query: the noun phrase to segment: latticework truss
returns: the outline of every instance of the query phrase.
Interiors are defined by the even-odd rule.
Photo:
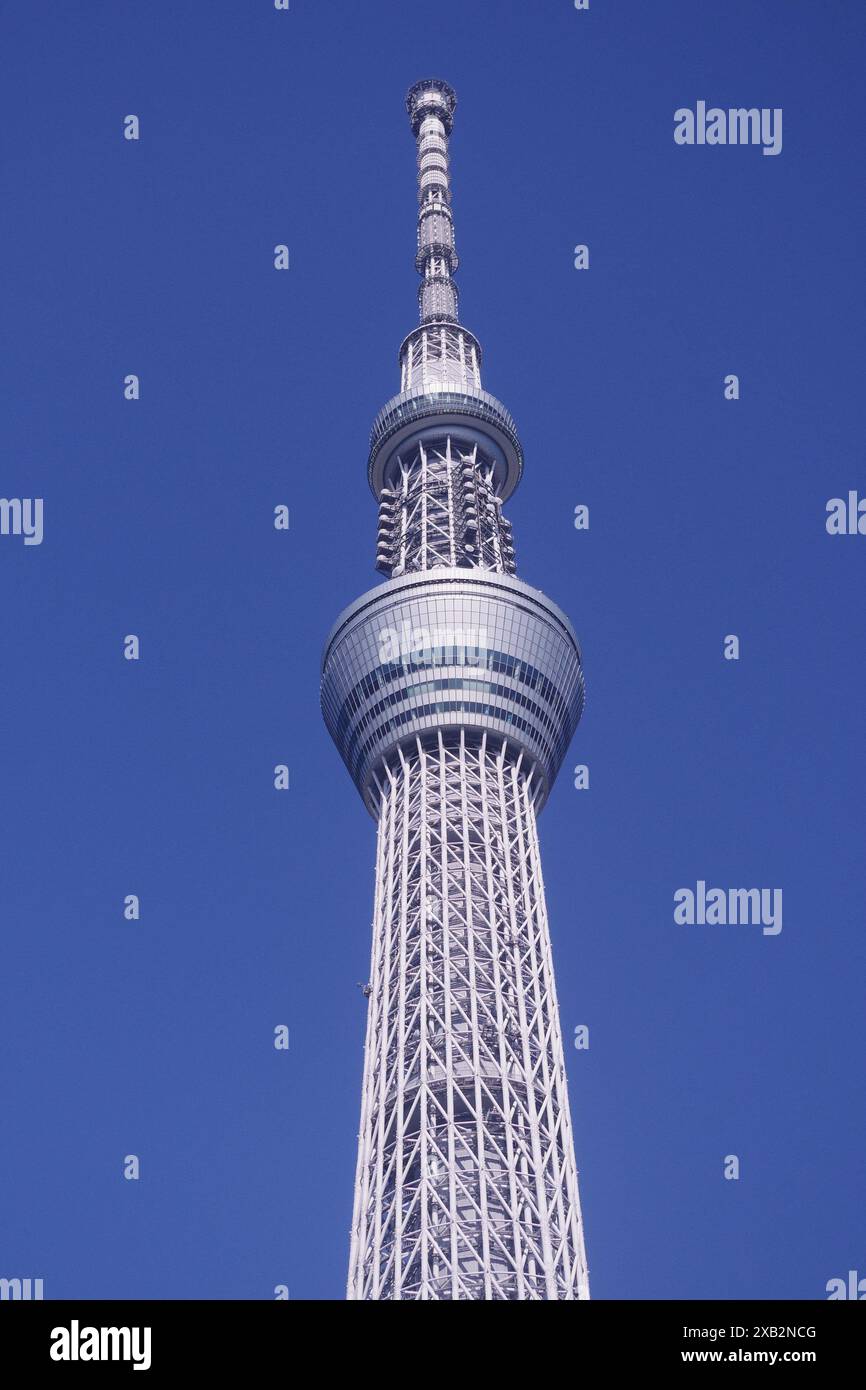
[[[511,524],[502,513],[501,502],[494,490],[493,467],[475,444],[463,450],[448,437],[418,442],[412,450],[398,460],[398,474],[392,487],[383,487],[380,503],[376,567],[391,577],[438,567],[466,567],[511,574],[516,570]]]
[[[373,953],[349,1287],[350,1299],[569,1300],[589,1297],[562,1049],[537,836],[532,780],[518,752],[502,739],[439,733],[395,754],[381,773]]]

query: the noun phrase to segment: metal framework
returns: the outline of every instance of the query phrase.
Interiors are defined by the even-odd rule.
[[[393,486],[381,488],[376,567],[391,577],[441,566],[477,567],[494,572],[513,574],[516,570],[511,524],[501,513],[501,501],[495,493],[493,462],[474,443],[464,451],[447,435],[441,439],[419,439],[407,453],[396,455],[399,471]]]
[[[479,344],[458,322],[448,149],[456,97],[446,83],[433,79],[414,84],[406,101],[418,148],[420,323],[400,347],[401,392],[378,414],[371,439],[370,480],[380,505],[376,564],[388,581],[349,606],[330,635],[323,660],[322,703],[326,723],[378,827],[372,962],[348,1292],[349,1299],[570,1300],[590,1297],[536,822],[583,709],[580,648],[568,620],[545,596],[516,579],[511,529],[501,507],[521,476],[522,454],[511,416],[481,385]]]

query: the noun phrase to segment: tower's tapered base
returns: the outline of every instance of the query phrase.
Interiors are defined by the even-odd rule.
[[[372,970],[348,1297],[352,1299],[540,1300],[589,1298],[589,1292],[560,1032],[536,828],[533,782],[518,749],[499,736],[440,731],[394,753],[377,777],[380,799]]]

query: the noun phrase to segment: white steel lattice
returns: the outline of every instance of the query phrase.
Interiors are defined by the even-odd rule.
[[[493,464],[473,445],[462,449],[449,437],[418,442],[409,454],[396,456],[399,473],[392,487],[382,489],[377,547],[377,567],[390,576],[440,567],[475,567],[494,572],[513,574],[515,570],[513,537],[510,521],[502,514],[501,503],[495,492]]]
[[[394,753],[377,779],[380,795],[373,952],[348,1297],[352,1299],[571,1300],[589,1297],[569,1108],[536,827],[533,779],[518,749],[502,739],[458,731],[434,734]]]

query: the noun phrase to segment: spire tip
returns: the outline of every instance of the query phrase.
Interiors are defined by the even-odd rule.
[[[422,120],[427,115],[437,115],[444,125],[449,136],[453,125],[453,114],[457,99],[454,89],[445,81],[436,78],[420,79],[410,88],[406,98],[406,105],[413,133],[416,137]]]

